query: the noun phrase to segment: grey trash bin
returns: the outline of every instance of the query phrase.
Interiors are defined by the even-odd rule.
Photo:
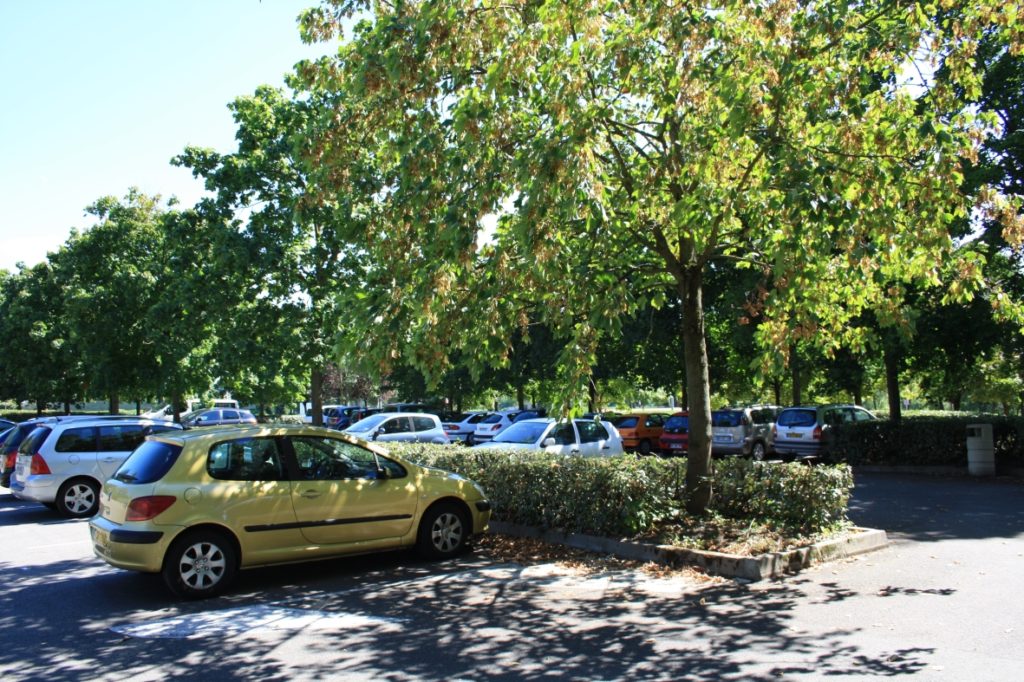
[[[968,471],[970,475],[979,476],[995,476],[995,466],[993,428],[992,424],[972,424],[967,426],[966,433],[966,440],[968,459]]]

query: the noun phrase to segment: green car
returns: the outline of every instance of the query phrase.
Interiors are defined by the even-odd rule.
[[[217,427],[164,433],[147,438],[102,487],[99,512],[89,523],[95,554],[115,567],[161,574],[171,591],[182,598],[210,597],[223,591],[241,568],[413,547],[428,557],[445,558],[461,553],[472,536],[487,531],[491,507],[480,486],[459,475],[417,465],[387,453],[385,449],[338,432],[311,426],[266,425]]]

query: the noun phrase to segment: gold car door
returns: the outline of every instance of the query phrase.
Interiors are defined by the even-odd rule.
[[[416,485],[400,464],[375,455],[370,451],[341,439],[317,436],[294,436],[290,439],[300,476],[292,482],[292,499],[298,523],[306,540],[313,544],[373,543],[377,546],[397,545],[400,538],[410,531],[417,506]],[[387,477],[379,477],[378,458],[389,473]]]

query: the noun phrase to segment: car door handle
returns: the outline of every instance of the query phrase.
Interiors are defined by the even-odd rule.
[[[102,460],[105,463],[111,463],[117,461],[117,458],[111,457],[107,457]]]
[[[318,491],[312,490],[303,491],[300,495],[304,498],[309,499],[313,499],[319,497],[322,493]]]

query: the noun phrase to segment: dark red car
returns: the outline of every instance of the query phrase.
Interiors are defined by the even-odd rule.
[[[659,448],[664,456],[685,456],[688,451],[688,437],[689,425],[688,412],[675,413],[665,421],[659,441]]]

